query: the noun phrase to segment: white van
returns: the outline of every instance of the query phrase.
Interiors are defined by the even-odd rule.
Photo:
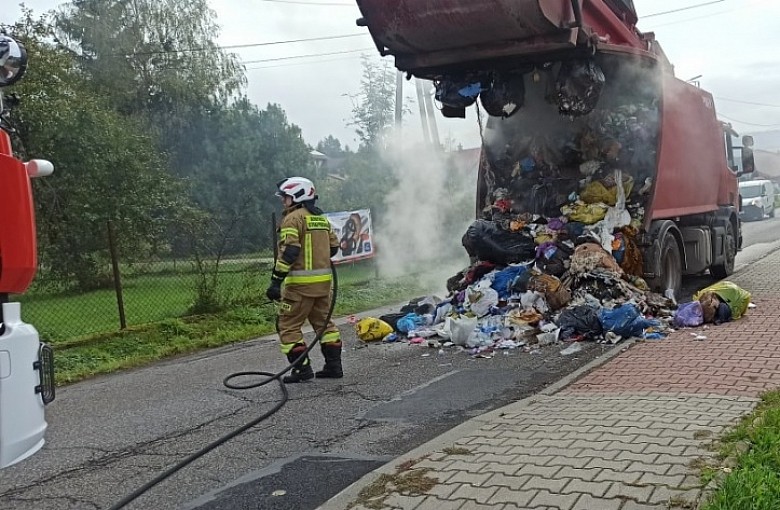
[[[772,218],[775,216],[774,195],[774,186],[772,182],[768,180],[753,180],[739,183],[739,190],[742,201],[742,209],[739,216],[747,220],[752,219],[761,220],[768,216]]]

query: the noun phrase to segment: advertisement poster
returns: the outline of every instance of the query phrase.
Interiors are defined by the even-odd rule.
[[[327,217],[339,242],[339,251],[332,259],[336,264],[355,261],[373,257],[374,251],[370,209],[356,211],[332,213],[326,213]]]

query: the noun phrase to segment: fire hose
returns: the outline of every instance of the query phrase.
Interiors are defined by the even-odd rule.
[[[289,400],[288,388],[281,378],[287,373],[319,343],[331,319],[337,298],[338,286],[337,273],[334,266],[331,262],[332,286],[332,298],[326,319],[320,331],[316,331],[315,337],[304,352],[294,361],[276,373],[263,371],[246,371],[233,373],[224,378],[223,385],[229,389],[238,390],[246,390],[261,387],[269,384],[274,381],[278,383],[281,393],[281,398],[274,407],[258,417],[226,434],[183,459],[134,491],[112,506],[108,510],[117,510],[123,508],[155,486],[196,460],[220,446],[269,418],[279,411]],[[239,384],[231,381],[242,377],[263,377],[266,378],[254,383]],[[278,317],[277,315],[276,328],[278,334]]]

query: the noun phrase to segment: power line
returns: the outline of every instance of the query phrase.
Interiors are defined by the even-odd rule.
[[[689,10],[706,6],[724,2],[726,0],[715,0],[708,2],[685,7],[667,11],[659,12],[647,15],[641,17],[642,19],[652,17],[675,13]]]
[[[264,46],[286,44],[304,42],[340,39],[365,36],[370,34],[367,32],[356,34],[348,34],[332,36],[326,36],[310,38],[297,39],[291,40],[275,41],[260,43],[241,44],[235,45],[220,46],[219,49],[234,49],[243,48]]]
[[[668,26],[695,21],[729,13],[737,9],[731,9],[729,10],[723,11],[686,19],[682,20],[674,21],[653,26],[653,29]]]
[[[360,49],[340,51],[336,52],[319,53],[302,55],[296,55],[292,56],[263,59],[248,61],[242,61],[241,64],[252,64],[285,60],[314,57],[336,55],[369,51],[375,50],[375,48],[364,48]]]
[[[780,124],[760,124],[747,122],[743,121],[733,118],[721,113],[718,113],[719,116],[725,118],[730,121],[739,123],[744,125],[758,127],[765,127],[767,128],[780,127]]]
[[[265,69],[270,69],[286,67],[306,65],[312,65],[337,61],[341,61],[352,60],[363,55],[347,55],[349,56],[333,57],[334,58],[319,59],[313,62],[296,62],[249,67],[245,68],[246,71]]]
[[[328,40],[340,39],[365,36],[370,34],[367,32],[356,34],[346,34],[340,35],[286,40],[230,45],[208,47],[179,49],[175,50],[160,50],[145,52],[137,52],[125,54],[114,54],[109,56],[135,56],[193,52],[212,51],[216,49],[221,49],[225,50],[276,45]]]
[[[776,108],[780,108],[780,105],[756,102],[733,99],[722,97],[715,97],[715,99],[724,101],[750,105],[768,107]]]
[[[743,10],[748,7],[754,5],[764,3],[769,0],[755,0],[757,1],[751,2],[740,8],[733,8],[718,12],[708,14],[691,18],[665,23],[658,25],[656,25],[652,28],[656,29],[661,27],[673,25],[699,20],[730,13],[739,10]]]

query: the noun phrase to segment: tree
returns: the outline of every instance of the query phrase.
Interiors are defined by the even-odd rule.
[[[397,180],[392,166],[393,160],[389,134],[394,125],[396,102],[396,72],[387,60],[377,62],[364,56],[362,60],[363,71],[359,92],[351,96],[353,104],[353,118],[349,125],[355,126],[355,130],[362,142],[356,153],[346,152],[342,168],[347,180],[341,181],[329,181],[319,189],[324,205],[330,209],[351,210],[356,209],[371,208],[375,221],[384,214],[386,207],[386,198],[392,189],[396,188]],[[337,149],[338,140],[328,137],[318,145],[324,153]]]
[[[329,211],[345,211],[361,209],[371,209],[374,222],[382,218],[387,209],[386,197],[397,185],[397,178],[388,159],[380,157],[376,151],[362,147],[355,153],[346,153],[343,165],[344,179],[326,179],[319,182],[317,188],[321,203],[323,208]]]
[[[22,99],[14,115],[26,157],[50,159],[55,165],[55,175],[35,182],[41,265],[47,275],[64,284],[74,284],[82,290],[98,287],[105,281],[108,266],[106,234],[107,222],[112,221],[120,235],[120,248],[126,260],[147,255],[160,244],[165,231],[165,224],[180,206],[183,187],[165,173],[165,160],[141,125],[117,114],[92,92],[81,74],[75,69],[70,53],[46,43],[52,34],[47,19],[33,20],[30,10],[26,11],[24,19],[8,29],[16,37],[23,41],[33,61],[24,79],[12,88]]]
[[[194,109],[207,109],[226,102],[241,90],[245,82],[243,69],[235,56],[220,49],[215,42],[219,32],[214,11],[208,8],[207,0],[74,0],[57,15],[57,35],[74,53],[98,93],[107,96],[120,112],[134,114],[140,113],[150,116],[155,122],[164,122],[169,114]]]
[[[202,208],[213,216],[223,235],[228,235],[225,253],[241,253],[271,247],[270,227],[267,220],[278,205],[274,198],[275,184],[288,175],[310,176],[312,167],[309,149],[303,140],[300,128],[289,122],[285,113],[279,105],[269,104],[264,111],[244,99],[230,107],[209,112],[195,112],[188,118],[192,128],[183,139],[178,141],[172,155],[174,167],[180,176],[188,178],[192,182],[193,200]]]
[[[345,153],[349,149],[343,149],[339,140],[331,135],[318,142],[316,150],[326,155],[331,158],[336,158],[343,157]]]
[[[377,148],[383,146],[387,132],[393,125],[395,113],[395,95],[396,73],[387,60],[377,62],[365,56],[362,59],[363,72],[361,81],[360,90],[356,95],[350,96],[353,102],[353,119],[351,123],[364,146],[371,148]]]

